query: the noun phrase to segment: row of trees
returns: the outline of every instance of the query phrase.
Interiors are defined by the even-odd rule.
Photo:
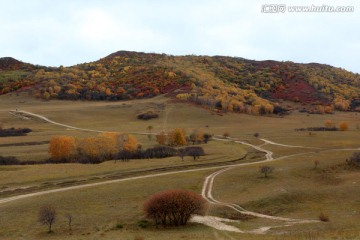
[[[102,133],[95,137],[77,138],[70,136],[56,136],[51,139],[49,145],[49,152],[51,155],[51,162],[70,162],[93,163],[98,163],[110,159],[115,159],[120,151],[135,152],[139,147],[137,140],[134,136],[108,132],[109,133]]]
[[[188,136],[186,136],[184,130],[180,128],[176,128],[176,129],[166,132],[161,132],[155,136],[157,141],[160,145],[179,146],[183,146],[188,144],[189,143],[195,144],[206,143],[209,141],[212,136],[211,134],[207,133],[204,132],[200,129],[194,131]]]
[[[87,163],[99,163],[108,160],[114,160],[119,159],[125,161],[131,159],[141,159],[162,158],[174,156],[178,155],[182,160],[186,156],[191,156],[195,160],[204,155],[205,154],[203,148],[198,146],[191,146],[184,148],[177,149],[169,146],[158,146],[146,149],[142,149],[136,138],[131,135],[126,135],[115,133],[102,133],[95,137],[81,138],[77,138],[70,136],[56,136],[52,138],[49,144],[49,152],[51,155],[49,162],[58,163],[68,163],[72,162]],[[176,144],[183,140],[181,132],[177,132],[175,135]]]
[[[349,129],[349,125],[348,123],[343,121],[344,122],[340,122],[339,124],[339,128],[338,129],[342,131],[347,131]],[[336,128],[336,124],[332,121],[330,120],[326,120],[324,123],[325,127],[330,129],[331,128]]]

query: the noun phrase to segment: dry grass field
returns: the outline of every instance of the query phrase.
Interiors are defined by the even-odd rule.
[[[159,191],[174,188],[189,189],[200,193],[205,177],[216,170],[204,170],[121,182],[99,186],[42,195],[0,204],[0,239],[189,239],[348,239],[360,239],[360,197],[359,184],[360,170],[347,167],[345,160],[355,151],[339,151],[344,148],[360,148],[360,114],[336,112],[330,115],[310,115],[296,112],[284,117],[263,117],[229,113],[221,116],[189,104],[175,103],[162,96],[152,99],[121,102],[41,101],[23,95],[17,96],[13,94],[0,96],[0,120],[6,127],[28,127],[34,131],[27,136],[0,138],[0,155],[17,157],[22,161],[42,161],[49,157],[46,143],[53,135],[91,136],[95,133],[68,129],[35,119],[24,120],[8,114],[9,110],[19,109],[42,115],[54,121],[77,127],[134,134],[145,148],[156,144],[154,139],[150,141],[147,136],[136,134],[145,132],[148,125],[154,126],[153,132],[172,129],[177,127],[184,128],[187,133],[200,128],[218,136],[227,131],[231,136],[256,145],[264,144],[261,140],[254,137],[254,133],[259,133],[259,137],[283,144],[311,147],[315,148],[291,148],[267,144],[261,147],[274,152],[274,158],[296,154],[302,154],[267,163],[275,169],[266,180],[258,171],[260,164],[234,168],[215,177],[213,193],[214,197],[224,202],[236,203],[252,211],[278,216],[309,219],[318,219],[321,212],[327,215],[331,221],[274,228],[262,235],[237,233],[217,230],[203,225],[194,223],[178,228],[156,228],[151,224],[145,228],[140,228],[138,222],[144,219],[142,205],[147,197]],[[203,146],[207,155],[194,162],[189,156],[183,161],[178,157],[151,160],[111,161],[95,165],[69,164],[54,164],[7,166],[0,166],[0,198],[41,190],[91,182],[97,182],[127,176],[135,176],[156,172],[158,168],[175,167],[190,169],[198,168],[197,164],[227,163],[247,155],[243,162],[262,160],[264,155],[244,145],[213,140]],[[258,218],[244,219],[228,208],[211,205],[207,214],[227,218],[240,218],[242,222],[233,224],[241,229],[248,230],[266,226],[276,226],[282,223]],[[53,204],[58,212],[58,219],[54,226],[54,233],[46,234],[46,228],[37,222],[38,209],[44,204]],[[345,120],[349,125],[349,131],[319,132],[312,136],[305,132],[296,132],[294,128],[322,127],[327,119],[337,124]],[[136,119],[137,114],[150,109],[160,112],[159,118],[146,121]],[[66,213],[74,216],[72,231],[67,228]],[[38,145],[15,146],[10,144],[38,142]],[[314,160],[319,161],[319,167],[314,167]],[[29,188],[24,190],[8,191],[19,188]]]

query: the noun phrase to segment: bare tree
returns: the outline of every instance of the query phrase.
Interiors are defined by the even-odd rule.
[[[148,132],[147,136],[150,142],[152,139],[153,135],[152,134],[153,126],[149,125],[150,126],[146,126],[148,127],[146,128]]]
[[[68,227],[71,232],[72,230],[72,224],[73,216],[71,214],[67,214],[66,216],[68,223]]]
[[[182,148],[180,149],[178,149],[178,155],[181,159],[182,161],[184,158],[187,154],[187,153],[186,149]]]
[[[38,219],[41,224],[49,226],[48,227],[48,233],[51,233],[52,231],[52,226],[56,219],[56,211],[54,207],[50,205],[45,205],[41,207],[39,213],[39,219]]]
[[[314,167],[315,169],[319,166],[320,162],[319,160],[314,160]]]
[[[269,166],[260,166],[259,171],[260,173],[264,174],[264,177],[267,178],[269,174],[273,171],[273,168]]]

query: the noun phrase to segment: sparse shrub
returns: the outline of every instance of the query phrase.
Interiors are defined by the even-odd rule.
[[[0,137],[18,136],[26,136],[26,134],[32,132],[32,130],[28,128],[18,128],[16,129],[12,127],[12,128],[5,129],[1,128],[0,131]]]
[[[264,177],[267,178],[268,178],[268,175],[273,172],[273,167],[269,166],[265,166],[267,165],[263,166],[260,166],[259,168],[259,172],[262,174],[264,174]]]
[[[67,214],[66,217],[68,224],[68,228],[71,232],[72,231],[72,227],[73,217],[71,214]]]
[[[149,225],[150,224],[149,221],[145,220],[142,220],[138,222],[138,226],[141,228],[147,228]]]
[[[17,165],[21,164],[19,160],[15,157],[11,156],[6,157],[2,156],[0,156],[0,165]]]
[[[139,114],[137,117],[138,119],[147,120],[155,118],[158,118],[159,116],[159,114],[153,111],[147,111],[147,112]]]
[[[314,162],[314,167],[315,169],[319,166],[320,162],[319,160],[314,160],[313,164]]]
[[[329,216],[325,214],[322,212],[319,214],[319,220],[323,222],[329,222],[330,220]]]
[[[259,133],[255,133],[254,136],[256,138],[260,137],[259,136]]]
[[[350,158],[349,157],[348,163],[351,165],[360,166],[360,152],[355,152],[355,154],[354,152]]]
[[[122,229],[123,227],[123,225],[118,223],[115,227],[117,229]]]
[[[54,223],[56,219],[56,211],[54,207],[50,205],[45,205],[41,207],[39,211],[39,217],[38,219],[41,224],[49,226],[48,227],[48,233],[51,233],[52,231],[52,226]]]
[[[230,134],[231,133],[225,132],[224,131],[223,136],[225,139],[228,138],[229,138]]]
[[[144,206],[144,210],[148,219],[153,219],[157,227],[160,223],[164,226],[176,226],[185,225],[190,218],[192,214],[201,214],[205,212],[206,203],[204,199],[198,194],[194,192],[188,190],[178,189],[173,190],[169,190],[158,193],[153,195],[145,202]]]

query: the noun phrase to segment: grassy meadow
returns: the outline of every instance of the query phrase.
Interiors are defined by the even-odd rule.
[[[34,130],[26,136],[0,138],[0,155],[17,157],[20,161],[43,161],[49,157],[47,142],[55,135],[68,135],[80,137],[92,136],[96,133],[68,129],[35,119],[25,120],[10,115],[7,111],[18,109],[42,115],[54,121],[77,127],[134,134],[144,148],[156,145],[156,141],[138,133],[144,133],[149,125],[153,126],[153,132],[181,127],[188,133],[199,128],[216,135],[221,135],[226,132],[232,137],[257,145],[264,144],[253,133],[259,133],[259,137],[278,143],[315,148],[290,148],[266,144],[264,148],[274,152],[274,157],[293,156],[268,163],[274,170],[267,179],[257,171],[261,164],[231,169],[215,177],[213,193],[215,199],[226,202],[236,203],[252,211],[278,216],[309,219],[318,219],[321,212],[327,215],[331,221],[275,228],[263,235],[235,233],[217,230],[203,225],[194,223],[178,228],[156,228],[151,224],[142,229],[138,223],[144,219],[142,205],[147,197],[159,191],[174,188],[189,189],[200,193],[205,177],[216,170],[197,171],[122,182],[37,196],[0,204],[0,239],[170,239],[311,239],[360,239],[360,228],[358,222],[360,218],[360,193],[359,186],[360,170],[347,167],[345,160],[355,151],[341,151],[337,149],[360,148],[360,115],[356,113],[341,113],[317,115],[295,112],[286,117],[268,116],[262,117],[231,113],[220,115],[190,104],[173,102],[162,95],[152,99],[117,102],[43,101],[28,97],[24,94],[0,95],[0,122],[6,127],[27,127]],[[206,155],[195,161],[189,156],[183,161],[178,157],[151,160],[110,161],[95,165],[79,164],[54,164],[7,166],[0,166],[0,198],[39,190],[137,175],[156,173],[158,168],[171,167],[194,169],[200,164],[230,163],[248,155],[239,162],[258,161],[263,159],[263,155],[248,147],[230,142],[211,141],[203,145]],[[234,224],[241,229],[249,230],[265,226],[281,226],[281,222],[254,218],[244,219],[228,208],[210,205],[207,214],[227,218],[239,218],[242,222]],[[53,204],[59,213],[53,234],[46,234],[46,228],[37,222],[38,209],[44,204]],[[338,125],[342,120],[349,124],[349,131],[319,132],[309,137],[309,132],[296,132],[294,128],[322,127],[327,119]],[[159,111],[159,118],[146,121],[136,119],[137,114],[149,110]],[[72,231],[67,228],[66,213],[74,216]],[[35,145],[15,145],[35,142]],[[320,162],[315,169],[314,160]]]

